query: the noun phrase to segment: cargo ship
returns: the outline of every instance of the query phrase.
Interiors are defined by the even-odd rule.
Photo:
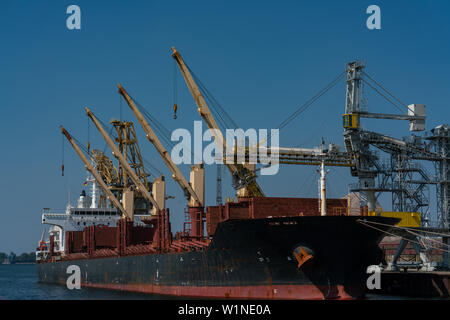
[[[144,172],[133,124],[125,121],[112,121],[118,134],[114,142],[92,111],[86,108],[86,112],[106,142],[119,164],[119,171],[102,152],[84,152],[75,139],[61,126],[62,132],[81,159],[91,175],[88,180],[92,184],[91,197],[83,191],[75,208],[69,204],[65,213],[51,213],[47,208],[42,216],[42,223],[52,225],[47,242],[42,237],[36,252],[37,268],[40,282],[67,285],[69,266],[79,266],[81,286],[197,298],[272,299],[351,299],[363,297],[366,290],[367,267],[381,263],[382,252],[378,245],[385,234],[400,219],[377,216],[349,216],[347,200],[326,198],[325,165],[353,166],[351,156],[334,146],[311,149],[277,148],[266,147],[264,162],[277,152],[293,158],[293,163],[320,165],[320,198],[283,198],[267,197],[257,183],[254,163],[227,160],[225,164],[233,178],[233,183],[237,191],[237,200],[230,200],[215,206],[205,206],[205,184],[203,163],[191,166],[190,182],[185,179],[147,120],[149,114],[118,84],[119,91],[174,178],[185,194],[188,202],[183,230],[173,234],[168,209],[165,204],[165,179],[163,175],[150,182]],[[222,151],[230,150],[203,96],[195,77],[176,50],[172,47],[172,54],[198,107],[199,114],[207,124],[216,145],[223,147]],[[245,160],[249,159],[248,148]],[[372,223],[376,228],[367,227]]]
[[[69,266],[76,265],[80,268],[82,287],[89,287],[178,296],[182,297],[256,299],[353,299],[363,297],[366,290],[367,266],[380,263],[382,253],[378,245],[389,225],[398,222],[396,218],[331,215],[320,216],[313,206],[317,199],[255,198],[207,208],[206,219],[208,237],[203,239],[177,234],[173,237],[170,229],[169,210],[165,210],[141,227],[123,219],[119,219],[116,227],[101,225],[90,225],[79,231],[66,231],[64,252],[57,245],[60,233],[51,234],[49,248],[39,248],[37,268],[40,282],[65,285],[69,275],[67,271]],[[101,223],[105,216],[98,215],[103,209],[72,208],[68,216],[91,218]],[[367,228],[367,222],[383,223],[379,230]],[[328,205],[339,203],[341,199],[329,199]],[[303,208],[302,217],[298,212],[297,208]]]

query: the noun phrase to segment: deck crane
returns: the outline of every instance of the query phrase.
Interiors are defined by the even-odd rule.
[[[125,169],[135,185],[138,192],[140,192],[144,198],[150,202],[153,206],[152,215],[156,215],[160,210],[164,209],[164,202],[158,204],[157,202],[150,193],[131,167],[120,151],[109,136],[93,113],[87,108],[85,108],[86,114],[89,116],[100,133],[112,151],[112,154],[116,157],[123,167]],[[128,190],[124,192],[124,198],[129,205],[133,200],[133,191]],[[133,211],[133,204],[131,207],[131,211]]]
[[[122,190],[120,181],[119,176],[119,171],[114,165],[110,158],[107,157],[102,151],[97,149],[93,149],[90,154],[96,169],[100,175],[103,180],[111,191],[118,197],[122,197]],[[101,207],[106,207],[107,203],[106,198],[103,193],[100,193],[98,205]]]
[[[227,149],[227,143],[214,118],[203,96],[200,91],[187,66],[178,51],[172,46],[172,56],[175,60],[191,93],[198,108],[198,112],[205,122],[210,130],[216,145],[225,152]],[[226,162],[225,164],[228,168],[238,189],[237,193],[238,197],[264,197],[264,194],[261,188],[256,181],[256,176],[253,170],[250,169],[243,164],[237,163],[230,163]]]
[[[122,214],[122,218],[126,218],[131,219],[132,217],[132,212],[128,212],[121,204],[108,187],[100,175],[92,165],[83,153],[79,147],[73,140],[70,134],[65,130],[63,126],[60,126],[62,132],[70,143],[85,165],[86,169],[90,172],[99,184],[106,194],[108,199],[111,201],[114,206],[120,210]]]
[[[191,166],[191,184],[187,181],[177,166],[174,164],[172,159],[151,127],[124,88],[119,84],[117,84],[119,92],[124,98],[146,134],[147,139],[152,143],[170,171],[174,180],[179,184],[189,202],[188,205],[188,209],[191,220],[191,237],[200,238],[203,236],[203,223],[204,197],[204,169],[202,164]]]

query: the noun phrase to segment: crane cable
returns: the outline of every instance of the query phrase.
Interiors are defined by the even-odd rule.
[[[91,118],[87,117],[87,146],[88,154],[90,154],[90,119]]]
[[[163,175],[163,173],[158,169],[154,166],[146,159],[141,155],[143,162],[144,162],[155,171],[161,175]],[[118,139],[118,137],[117,132],[113,131],[114,127],[112,124],[109,133],[109,135],[113,137],[114,139]],[[127,153],[127,161],[130,162],[134,162],[134,159],[131,158],[131,154],[129,153]],[[107,125],[98,117],[97,116],[98,121],[105,127],[107,127]],[[106,143],[105,146],[103,153],[105,153],[107,145]],[[157,176],[150,170],[148,170],[152,175]],[[137,104],[139,103],[133,100],[135,99],[132,100]],[[145,173],[145,169],[144,167],[144,171]]]
[[[216,112],[218,122],[220,123],[222,127],[226,128],[230,126],[237,128],[238,126],[220,104],[208,90],[203,84],[193,71],[191,70],[187,64],[186,65],[189,71],[198,85],[199,89],[201,90],[207,100],[211,102],[212,109]],[[335,78],[329,83],[316,94],[302,105],[293,113],[285,120],[280,123],[276,128],[280,130],[285,127],[299,115],[303,112],[310,106],[318,99],[336,85],[344,76],[346,72],[342,72]],[[272,135],[270,135],[267,139],[269,142]]]
[[[160,122],[154,117],[141,105],[135,100],[132,98],[133,100],[139,108],[146,118],[152,125],[152,127],[167,145],[174,147],[174,143],[171,139],[171,134],[169,130]]]
[[[410,109],[408,105],[403,102],[385,88],[378,82],[372,77],[368,74],[366,72],[362,71],[362,72],[366,77],[372,81],[379,87],[383,90],[390,96],[394,99],[402,106],[406,108],[410,111],[415,115],[417,114],[411,109]],[[393,104],[391,101],[377,90],[370,85],[365,79],[362,79],[364,82],[370,86],[381,95],[386,99]],[[394,105],[403,112],[395,103]]]
[[[87,148],[75,137],[72,134],[71,137],[75,142],[82,152],[83,152],[90,157],[91,156],[89,148],[89,143]],[[163,173],[157,168],[151,164],[148,160],[143,157],[142,156],[143,161],[150,167],[158,173],[160,174],[158,175],[163,175]],[[62,136],[63,142],[63,151],[62,156],[64,162],[64,141],[65,136],[64,135]],[[109,134],[112,135],[114,127],[112,126]],[[103,154],[105,154],[106,149],[107,145],[105,145],[105,150],[104,148]],[[64,163],[62,166],[63,174],[64,177]],[[127,160],[132,160],[128,157],[132,156],[128,154],[127,158],[129,159]],[[104,124],[98,117],[97,119],[104,125]],[[151,170],[148,170],[155,176]],[[114,134],[113,137],[115,137]]]
[[[165,174],[156,167],[149,161],[144,157],[142,156],[143,161],[147,166],[151,168],[152,169],[148,169],[150,173],[154,176],[156,176],[152,170],[156,171],[160,176]]]
[[[177,107],[178,109],[177,102],[178,98],[177,81],[177,64],[175,60],[173,60],[173,67],[174,65],[173,74],[173,109],[174,113],[173,118],[176,119],[177,119]]]
[[[362,77],[362,81],[368,85],[370,87],[384,98],[393,105],[399,110],[402,112],[404,111],[396,104],[385,95],[376,88],[369,83],[368,81],[363,78]]]
[[[394,237],[398,237],[406,241],[417,244],[420,246],[422,246],[423,245],[419,242],[400,236],[381,229],[370,225],[367,221],[359,219],[358,218],[357,222],[365,226],[376,230],[386,234]],[[435,247],[430,245],[429,247],[433,249],[440,250],[450,253],[450,250],[447,250],[439,247]],[[440,243],[443,245],[449,246],[446,244]],[[388,226],[392,227],[396,227],[394,226],[388,225]],[[374,222],[369,222],[372,223]]]
[[[97,115],[96,117],[97,119],[104,128],[108,128],[109,125],[110,127],[108,134],[108,135],[113,137],[113,139],[117,139],[118,137],[116,133],[115,131],[114,133],[114,127],[112,124],[108,125],[103,122]],[[103,149],[103,153],[106,153],[106,149],[109,147],[106,141],[105,140],[105,144]],[[88,116],[88,122],[90,118]],[[88,153],[89,155],[89,152]]]
[[[62,135],[62,163],[61,168],[62,172],[62,176],[64,176],[64,135]]]
[[[131,99],[149,122],[152,123],[154,129],[157,133],[158,137],[160,137],[166,144],[172,148],[176,147],[175,146],[175,144],[171,139],[171,134],[169,130],[160,122],[150,114],[144,106],[143,106],[129,94],[128,94]],[[198,163],[202,162],[197,160],[199,160],[196,156],[194,152],[189,148],[189,146],[184,143],[184,147],[189,151],[194,159],[196,159]]]
[[[216,117],[218,123],[222,130],[234,128],[238,128],[238,126],[231,116],[229,115],[214,96],[201,81],[199,78],[185,62],[186,66],[193,78],[202,94],[208,101],[210,106]]]
[[[363,74],[377,85],[393,98],[403,106],[407,108],[408,106],[394,95],[386,89],[372,77],[368,74],[366,72],[362,71]]]
[[[135,99],[128,93],[128,95],[138,108],[143,114],[148,121],[152,124],[152,128],[157,132],[159,137],[161,137],[164,142],[173,147],[174,145],[173,140],[172,142],[170,138],[171,136],[170,131],[160,122],[149,113],[145,107],[144,107]]]
[[[314,171],[311,171],[307,177],[307,178],[303,180],[303,184],[299,186],[301,187],[295,192],[295,195],[301,195],[299,194],[303,191],[304,187],[308,185],[309,187],[304,195],[308,195],[309,196],[311,189],[312,185],[313,184],[308,182],[315,173]]]
[[[118,93],[119,97],[119,118],[121,122],[122,120],[122,99],[120,93]]]
[[[82,151],[87,155],[89,155],[88,151],[86,147],[83,146],[85,145],[80,142],[82,141],[80,141],[72,135],[69,136],[75,141],[77,145],[80,149]]]
[[[300,114],[303,112],[317,100],[337,84],[345,74],[345,72],[342,72],[333,80],[324,87],[318,93],[308,100],[302,105],[286,119],[280,123],[276,128],[280,130],[285,127],[292,121]]]
[[[302,113],[308,109],[313,103],[327,92],[332,88],[344,77],[345,73],[346,72],[341,72],[338,76],[324,87],[317,93],[303,104],[286,119],[279,124],[276,128],[276,129],[280,130],[284,128],[285,127]],[[272,135],[272,130],[271,132],[267,139],[259,144],[259,145],[263,143],[268,144],[268,142],[270,142]]]
[[[407,227],[394,226],[394,228],[400,229],[416,235],[421,235],[415,229]],[[449,236],[446,234],[437,232],[429,231],[423,231],[421,232],[439,236],[444,237]],[[369,223],[376,224],[384,226],[390,226],[390,225],[378,222],[371,221],[367,223]],[[445,245],[447,245],[446,243]],[[450,246],[449,244],[448,246]]]

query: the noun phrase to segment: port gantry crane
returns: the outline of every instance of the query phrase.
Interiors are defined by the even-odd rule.
[[[394,209],[401,211],[415,211],[428,205],[423,200],[420,194],[425,184],[431,184],[436,183],[430,180],[424,171],[410,165],[411,160],[419,160],[438,161],[442,159],[436,152],[430,151],[422,141],[420,136],[411,135],[408,139],[401,140],[382,134],[366,130],[361,127],[360,118],[368,118],[398,120],[405,120],[410,121],[410,132],[425,131],[425,105],[417,104],[406,105],[400,102],[408,110],[408,114],[389,114],[368,112],[361,106],[362,92],[361,86],[363,82],[370,86],[390,102],[399,108],[395,103],[371,84],[368,80],[372,80],[377,85],[384,90],[394,99],[400,101],[364,72],[364,64],[359,61],[355,61],[348,64],[346,71],[346,82],[347,80],[345,114],[343,115],[344,139],[347,152],[355,158],[355,166],[351,171],[353,176],[358,177],[359,181],[357,185],[352,186],[353,191],[359,191],[363,200],[367,203],[368,211],[375,211],[376,196],[374,192],[391,192],[398,197],[393,205]],[[402,181],[394,181],[389,186],[388,177],[392,178],[414,170],[420,173],[422,181],[414,192],[410,192],[411,187],[402,187]],[[391,164],[386,166],[379,163],[377,155],[369,149],[371,145],[391,155]],[[375,178],[379,175],[385,176],[380,184],[376,185]],[[417,184],[419,179],[411,181]]]
[[[74,149],[84,164],[86,169],[88,170],[99,184],[106,194],[107,199],[111,201],[114,206],[122,212],[122,218],[132,219],[133,215],[133,212],[125,209],[110,189],[106,184],[101,176],[83,153],[79,147],[72,138],[68,131],[63,128],[65,127],[60,126],[62,132]]]
[[[204,195],[204,171],[203,164],[195,165],[192,166],[190,176],[191,184],[187,181],[179,169],[174,163],[170,155],[164,147],[160,140],[143,115],[126,91],[119,83],[118,86],[119,93],[123,96],[131,110],[134,114],[146,134],[147,139],[152,143],[161,157],[165,164],[172,174],[172,178],[176,181],[183,191],[185,196],[188,201],[188,210],[191,222],[191,229],[190,236],[197,239],[203,238]]]
[[[99,121],[92,112],[92,111],[87,108],[85,108],[86,113],[91,119],[111,150],[114,157],[116,157],[120,163],[127,172],[129,176],[135,185],[136,190],[148,201],[153,205],[152,214],[154,216],[158,214],[161,210],[165,209],[165,197],[164,190],[156,195],[156,196],[160,203],[158,203],[137,175],[135,171],[131,167],[123,155],[114,143],[105,130]],[[133,220],[134,210],[134,191],[128,188],[123,194],[124,205],[127,212],[131,212],[130,220]]]
[[[366,130],[361,127],[360,118],[368,118],[398,120],[406,120],[410,122],[410,132],[424,131],[426,118],[425,105],[421,104],[414,104],[406,105],[385,89],[364,71],[365,65],[358,60],[347,64],[346,75],[347,86],[346,91],[346,108],[343,117],[345,146],[347,150],[355,159],[355,166],[351,172],[353,176],[358,177],[359,182],[351,186],[351,191],[360,192],[362,202],[367,202],[368,214],[395,214],[399,217],[418,215],[418,210],[422,211],[417,223],[407,226],[418,227],[421,232],[438,231],[443,235],[443,243],[448,246],[450,242],[448,235],[450,222],[450,153],[448,147],[450,143],[450,132],[447,125],[441,125],[431,130],[431,135],[422,137],[413,134],[400,140],[383,134]],[[407,109],[407,114],[386,114],[369,112],[362,107],[362,83],[366,84],[391,103],[398,107],[394,100]],[[429,202],[424,191],[429,184],[435,184],[437,188],[438,228],[430,227]],[[375,213],[376,192],[391,192],[393,212]],[[398,258],[409,240],[414,241],[418,239],[409,235],[404,235],[392,262],[394,268]],[[429,161],[435,163],[436,173],[436,178],[429,177],[424,168],[419,163],[411,161]],[[370,149],[371,145],[390,155],[390,163],[386,165],[380,164],[378,155]],[[444,250],[443,265],[449,268],[449,259],[448,250]],[[420,255],[425,267],[427,267],[427,262],[423,255]],[[375,180],[377,177],[381,178],[377,184]],[[430,141],[428,145],[424,140]]]
[[[224,155],[227,149],[228,150],[226,141],[206,102],[188,68],[178,51],[172,46],[172,56],[175,60],[190,91],[197,106],[199,114],[206,123],[216,144],[220,149],[221,147]],[[259,185],[256,181],[256,175],[252,169],[245,165],[240,163],[230,163],[225,160],[225,164],[231,173],[237,193],[238,197],[264,197],[264,193]]]

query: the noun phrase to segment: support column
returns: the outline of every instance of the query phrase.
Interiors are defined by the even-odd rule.
[[[54,235],[50,235],[49,240],[49,251],[50,257],[51,259],[54,255]]]
[[[130,230],[133,226],[133,222],[132,221],[128,221],[125,219],[121,219],[118,221],[117,228],[117,246],[119,255],[125,255],[127,245],[129,245],[130,241]]]
[[[203,219],[204,215],[204,208],[202,207],[189,207],[188,209],[191,222],[191,237],[192,237],[199,240],[203,239],[204,235],[204,223]]]
[[[156,178],[153,180],[152,189],[152,194],[161,211],[165,210],[165,196],[166,198],[165,189],[165,177],[166,176],[162,175],[160,177]],[[152,212],[150,213],[153,215],[157,215],[156,208],[152,208]]]
[[[131,221],[135,220],[134,219],[134,191],[130,190],[132,189],[127,189],[123,192],[122,199],[122,204],[124,208],[127,213],[127,219],[129,219]]]
[[[450,247],[450,237],[443,237],[444,250],[443,253],[443,267],[447,269],[450,269],[450,255],[448,251]]]
[[[188,210],[191,222],[191,237],[199,240],[203,239],[204,235],[204,206],[203,208],[205,192],[204,186],[205,184],[205,179],[204,168],[203,164],[199,164],[191,166],[190,177],[190,183],[194,191],[197,195],[200,201],[200,203],[196,201],[193,197],[190,197]]]
[[[171,246],[172,240],[171,228],[170,219],[169,209],[165,209],[164,212],[164,248],[168,249]]]
[[[155,230],[152,242],[155,248],[159,250],[162,248],[163,230],[162,231],[163,226],[162,215],[161,211],[160,211],[153,215],[152,213],[152,217],[151,219],[153,223]]]

